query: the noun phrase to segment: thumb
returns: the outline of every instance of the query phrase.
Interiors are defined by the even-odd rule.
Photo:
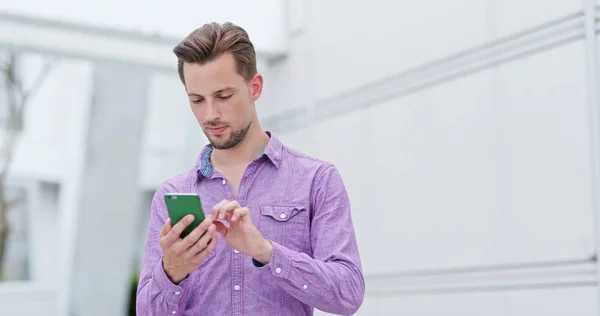
[[[213,224],[215,225],[217,232],[223,236],[224,237],[226,236],[228,228],[227,230],[227,227],[222,222],[218,221],[214,221]]]

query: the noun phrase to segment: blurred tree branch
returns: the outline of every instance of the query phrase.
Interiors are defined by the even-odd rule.
[[[14,53],[9,53],[7,58],[0,61],[0,80],[1,87],[5,90],[6,102],[4,129],[1,143],[0,144],[0,276],[4,261],[6,246],[6,241],[9,229],[9,225],[7,219],[7,212],[16,205],[23,201],[19,198],[9,201],[6,199],[6,177],[12,161],[18,141],[21,135],[23,129],[24,115],[28,104],[34,94],[41,86],[56,63],[56,59],[51,59],[45,62],[29,89],[25,89],[22,79],[19,75],[18,66],[18,56]]]

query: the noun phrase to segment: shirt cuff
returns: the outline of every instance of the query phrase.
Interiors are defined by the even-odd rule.
[[[253,259],[254,265],[260,269],[269,269],[274,276],[280,277],[285,279],[289,279],[292,271],[293,259],[297,253],[275,242],[271,241],[272,247],[272,256],[270,262],[264,265],[258,262]]]
[[[166,293],[168,298],[169,296],[173,297],[175,302],[178,301],[178,298],[181,297],[184,292],[184,285],[188,282],[189,276],[184,279],[183,281],[178,284],[174,284],[169,278],[164,270],[163,264],[162,262],[162,257],[158,264],[153,273],[153,280],[157,286],[160,291]]]

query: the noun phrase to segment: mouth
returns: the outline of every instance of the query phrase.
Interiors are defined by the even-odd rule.
[[[224,133],[227,128],[227,126],[223,126],[221,127],[207,127],[207,131],[208,130],[214,135],[219,135]]]

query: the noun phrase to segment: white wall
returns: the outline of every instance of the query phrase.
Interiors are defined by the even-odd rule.
[[[29,283],[15,282],[0,282],[0,304],[3,314],[10,315],[46,315],[50,316],[59,315],[56,313],[57,303],[57,299],[56,292],[52,289],[47,287]]]
[[[561,289],[557,290],[544,290],[513,292],[476,293],[455,295],[440,295],[405,297],[400,298],[391,296],[371,299],[366,300],[364,306],[357,315],[402,315],[421,316],[450,315],[470,316],[541,315],[561,316],[566,315],[597,315],[595,303],[595,290],[589,289]]]
[[[597,315],[595,265],[587,260],[594,250],[593,211],[591,207],[590,156],[586,95],[584,41],[574,41],[456,78],[330,118],[319,116],[327,110],[315,109],[314,128],[286,128],[287,124],[276,125],[283,140],[295,148],[335,163],[341,171],[354,206],[353,213],[367,281],[367,297],[360,315],[484,315]],[[326,106],[339,100],[341,93],[357,91],[357,96],[374,91],[393,75],[409,77],[404,71],[412,69],[432,78],[420,66],[576,12],[582,9],[579,1],[477,1],[391,2],[377,1],[313,1],[312,17],[303,12],[294,19],[314,24],[314,33],[297,31],[288,60],[273,66],[266,76],[264,117],[301,110],[308,105]],[[470,272],[463,275],[446,269],[485,268],[504,264],[507,277],[500,285],[490,279],[490,270],[483,271],[475,288],[467,281]],[[556,264],[556,270],[546,271],[546,264]],[[521,270],[525,264],[536,265],[532,270]],[[513,47],[505,50],[517,52],[525,48]],[[371,88],[362,86],[383,79]],[[446,295],[434,294],[444,288]]]
[[[319,74],[315,78],[316,97],[321,99],[358,86],[438,59],[563,16],[581,9],[580,1],[563,0],[551,1],[488,0],[432,1],[428,2],[406,1],[398,1],[391,3],[384,0],[364,1],[338,1],[313,1],[312,20],[316,30],[314,38],[316,57],[314,68]],[[344,14],[336,15],[342,7]]]

